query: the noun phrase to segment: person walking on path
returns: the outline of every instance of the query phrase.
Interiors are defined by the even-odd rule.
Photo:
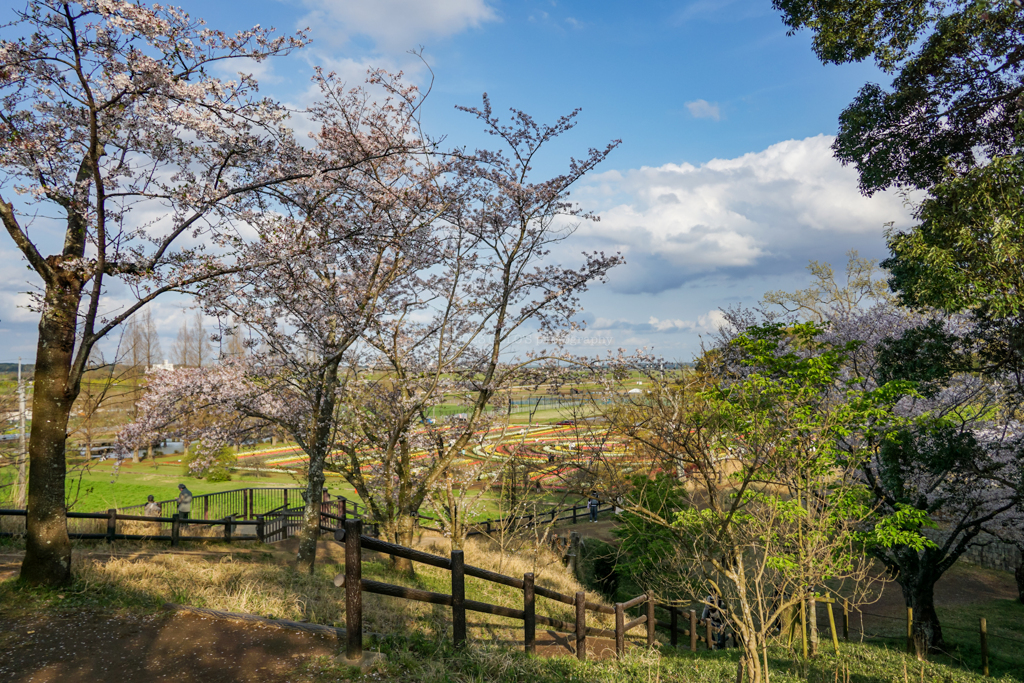
[[[588,507],[590,519],[591,522],[597,522],[599,502],[596,498],[592,496],[588,501]]]
[[[179,494],[177,500],[177,509],[180,519],[189,519],[191,508],[192,499],[193,497],[191,492],[186,487],[184,484],[178,484]]]

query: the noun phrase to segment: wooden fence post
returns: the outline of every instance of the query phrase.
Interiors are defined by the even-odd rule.
[[[489,536],[492,533],[491,522],[490,518],[485,522],[486,528],[486,532]]]
[[[617,657],[622,657],[624,653],[624,612],[622,603],[615,603],[615,631],[616,653]]]
[[[525,652],[529,654],[535,654],[536,647],[535,638],[536,627],[535,608],[534,577],[534,573],[525,573],[524,576],[524,644]]]
[[[340,516],[342,519],[342,524],[347,518],[347,499],[343,497],[341,499],[341,509]]]
[[[108,513],[106,533],[107,538],[105,539],[109,542],[113,542],[115,540],[116,532],[116,521],[117,509],[108,509]]]
[[[580,543],[580,535],[575,531],[570,531],[568,558],[569,556],[568,566],[568,570],[571,575],[575,577],[577,572]]]
[[[807,626],[806,603],[806,599],[801,599],[799,606],[799,619],[801,631],[802,647],[802,654],[804,659],[807,659],[808,655],[808,639]]]
[[[577,523],[577,507],[575,504],[572,508],[572,523],[575,524]]]
[[[808,601],[808,610],[807,619],[809,627],[809,653],[811,657],[816,656],[818,650],[819,640],[817,621],[817,613],[816,606],[817,602],[813,594],[812,594]]]
[[[207,495],[203,497],[204,509],[204,519],[209,519],[209,496]]]
[[[648,593],[647,598],[647,608],[646,612],[647,618],[647,645],[649,648],[654,646],[655,642],[655,628],[656,624],[655,613],[655,603],[653,593]]]
[[[849,600],[844,598],[843,605],[843,615],[842,622],[843,638],[847,643],[849,640],[849,632],[848,628],[849,622]]]
[[[674,606],[669,606],[670,618],[670,644],[674,647],[676,647],[678,642],[678,609]]]
[[[980,642],[982,658],[983,674],[986,678],[989,676],[989,659],[987,635],[987,627],[986,618],[982,617],[980,619]]]
[[[345,521],[345,578],[346,600],[346,658],[350,660],[358,660],[362,658],[362,616],[361,563],[361,546],[362,520],[356,519]]]
[[[689,610],[690,624],[689,632],[690,638],[690,648],[691,652],[697,652],[697,620],[696,611],[692,609]]]
[[[256,531],[259,542],[264,542],[265,534],[265,524],[264,520],[265,518],[263,514],[256,515],[257,524],[256,525]]]
[[[913,608],[909,606],[907,608],[907,635],[906,646],[908,654],[913,653]]]
[[[575,597],[575,601],[576,619],[575,623],[576,635],[576,654],[579,661],[584,662],[586,659],[586,627],[585,622],[586,616],[586,596],[585,592],[576,592]]]
[[[180,516],[177,512],[172,515],[171,534],[171,547],[176,547],[179,545],[180,533]]]
[[[224,539],[226,543],[231,543],[232,537],[232,518],[230,515],[225,519],[224,530]]]
[[[451,566],[451,584],[453,627],[453,641],[456,648],[465,647],[467,632],[465,602],[464,551],[460,549],[453,549],[450,556]]]
[[[838,639],[832,604],[832,602],[826,603],[831,635],[832,640],[835,652],[837,655],[839,651],[838,643]]]
[[[711,651],[715,649],[713,637],[712,626],[712,621],[710,617],[705,619],[706,639],[706,645],[708,650]]]

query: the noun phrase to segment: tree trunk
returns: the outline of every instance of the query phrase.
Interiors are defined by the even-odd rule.
[[[324,454],[316,455],[310,454],[305,507],[296,562],[298,567],[312,574],[314,569],[317,546],[320,534],[320,528],[323,491],[325,481],[324,468]]]
[[[1021,603],[1024,603],[1024,556],[1022,556],[1021,562],[1015,569],[1015,578],[1018,591],[1018,598]]]
[[[745,680],[749,683],[762,683],[763,678],[760,655],[764,645],[759,642],[759,633],[751,628],[752,624],[748,624],[746,629],[738,625],[734,630],[734,637],[740,641],[736,644],[744,651],[738,662],[737,681]],[[752,615],[744,608],[744,613],[748,618]]]
[[[75,334],[80,287],[74,283],[58,281],[57,285],[47,286],[44,309],[40,319],[34,380],[35,384],[32,407],[33,415],[29,448],[29,462],[26,553],[21,568],[21,579],[31,585],[60,586],[71,582],[71,548],[67,527],[65,495],[67,429],[72,407],[78,392],[77,383],[69,387],[69,379],[75,348]]]
[[[402,514],[391,526],[391,536],[394,543],[407,547],[411,547],[415,534],[415,518],[407,514]],[[392,568],[412,577],[415,573],[413,562],[407,559],[390,556],[390,560]]]
[[[913,607],[913,635],[915,643],[920,643],[929,649],[944,648],[945,646],[940,623],[934,606],[934,585],[938,577],[933,577],[930,573],[922,572],[915,576],[906,576],[900,583],[907,606]]]

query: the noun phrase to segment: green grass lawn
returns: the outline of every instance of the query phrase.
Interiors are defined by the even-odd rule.
[[[973,671],[980,671],[982,662],[979,631],[980,617],[987,619],[988,645],[991,673],[996,676],[1007,674],[1024,681],[1024,605],[1015,600],[1003,599],[955,607],[938,607],[937,611],[942,625],[944,638],[952,647],[947,660]]]
[[[139,463],[124,461],[117,467],[112,461],[94,462],[88,468],[72,470],[67,481],[68,500],[73,502],[72,510],[79,512],[101,511],[145,503],[150,493],[159,501],[177,497],[179,483],[185,483],[193,494],[197,495],[250,487],[298,487],[304,485],[297,470],[295,476],[286,473],[270,472],[258,477],[247,471],[236,471],[229,482],[212,482],[187,476],[178,455],[159,456],[155,461],[144,460]],[[571,505],[575,501],[579,504],[582,499],[553,491],[541,491],[530,496],[529,501],[536,502],[541,510],[556,506]],[[479,509],[472,517],[477,520],[499,517],[502,508],[497,491],[488,491],[481,499]],[[337,476],[329,476],[326,486],[333,498],[339,495],[361,503],[353,488]],[[426,506],[422,510],[423,514],[433,516],[432,510]]]
[[[94,463],[83,469],[77,469],[70,473],[67,481],[68,501],[74,501],[72,509],[79,512],[96,511],[145,503],[151,493],[158,500],[167,500],[177,497],[179,483],[185,483],[194,495],[251,487],[298,487],[304,484],[297,476],[278,472],[266,473],[258,478],[252,472],[235,472],[230,482],[212,482],[187,476],[178,455],[157,457],[155,462],[144,459],[141,463],[122,462],[118,468],[110,461]],[[327,488],[332,496],[341,495],[352,500],[359,500],[351,486],[337,477],[328,477]]]

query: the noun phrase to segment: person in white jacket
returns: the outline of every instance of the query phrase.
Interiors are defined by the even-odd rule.
[[[189,519],[191,509],[192,497],[193,499],[192,493],[188,490],[184,484],[178,484],[179,494],[177,500],[177,509],[180,519]]]

